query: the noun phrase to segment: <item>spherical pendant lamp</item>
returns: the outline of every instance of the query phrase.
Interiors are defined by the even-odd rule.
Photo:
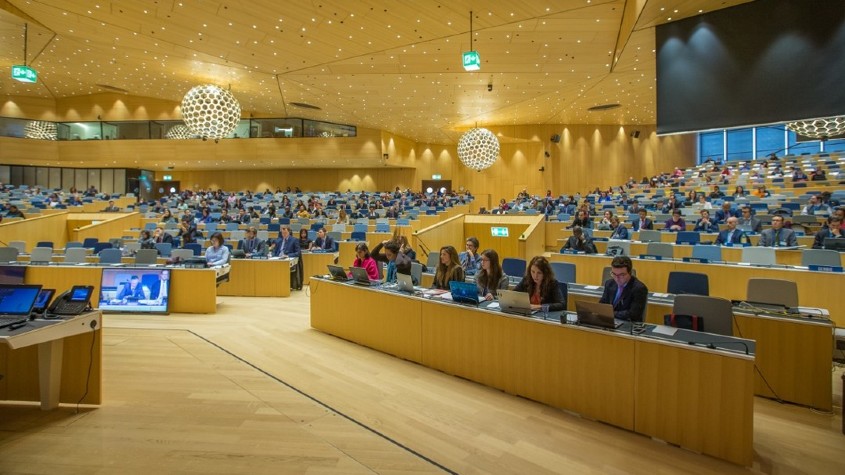
[[[187,126],[183,124],[179,124],[170,128],[165,135],[165,139],[189,139],[195,136]]]
[[[209,85],[194,86],[187,92],[182,101],[181,108],[185,124],[193,134],[202,138],[218,140],[227,136],[234,130],[240,121],[241,109],[239,102],[230,92],[215,85]]]
[[[484,128],[474,128],[462,135],[458,144],[458,156],[462,163],[466,166],[477,171],[480,171],[488,168],[494,164],[498,158],[500,149],[498,140],[492,132]]]
[[[845,134],[845,117],[835,117],[797,121],[791,122],[786,124],[787,128],[803,136],[818,139],[825,139]]]
[[[44,121],[29,121],[24,128],[24,136],[29,139],[52,140],[57,140],[57,128],[55,123]]]

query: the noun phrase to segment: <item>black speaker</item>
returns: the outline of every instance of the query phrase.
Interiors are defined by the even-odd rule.
[[[546,158],[549,158],[550,157],[550,153],[549,151],[545,151],[544,154]]]
[[[635,130],[631,132],[631,137],[635,138],[639,138],[640,134],[640,132],[639,130]]]
[[[559,134],[554,134],[556,135],[552,135],[550,139],[552,143],[559,143],[561,138]]]

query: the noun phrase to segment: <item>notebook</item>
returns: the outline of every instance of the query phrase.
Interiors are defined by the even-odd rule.
[[[377,280],[373,281],[370,280],[368,275],[366,269],[359,267],[351,267],[350,270],[352,274],[354,283],[360,285],[365,285],[367,286],[379,284],[381,282]]]
[[[477,288],[476,284],[472,283],[456,281],[450,281],[449,283],[452,300],[456,302],[477,305],[479,304],[478,288]]]
[[[590,326],[614,329],[619,327],[623,323],[614,318],[614,312],[612,304],[608,304],[575,300],[577,319],[577,323]]]
[[[0,329],[25,322],[29,319],[34,304],[41,290],[41,285],[0,285]]]
[[[413,283],[412,275],[397,273],[397,280],[398,290],[413,293],[415,290]]]
[[[500,308],[505,312],[514,313],[524,315],[530,315],[536,312],[535,310],[531,309],[529,293],[517,291],[501,289],[497,291]]]
[[[328,270],[331,276],[331,279],[337,281],[348,281],[349,279],[345,271],[341,266],[331,265],[327,265]]]

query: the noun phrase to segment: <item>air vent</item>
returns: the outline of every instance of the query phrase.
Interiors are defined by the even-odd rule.
[[[599,105],[588,108],[588,111],[600,111],[609,110],[621,107],[621,105],[617,103],[613,103],[611,104],[607,104]]]
[[[128,90],[117,87],[104,84],[96,84],[97,87],[111,91],[128,94],[129,92]]]
[[[287,104],[301,108],[316,110],[321,110],[321,108],[320,107],[305,103],[297,102],[290,102]]]

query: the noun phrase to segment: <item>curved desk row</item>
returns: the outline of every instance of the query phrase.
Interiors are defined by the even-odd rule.
[[[315,329],[454,375],[559,408],[746,466],[753,461],[753,356],[618,332],[568,325],[364,287],[311,278],[311,325]],[[337,302],[360,311],[337,311]]]

